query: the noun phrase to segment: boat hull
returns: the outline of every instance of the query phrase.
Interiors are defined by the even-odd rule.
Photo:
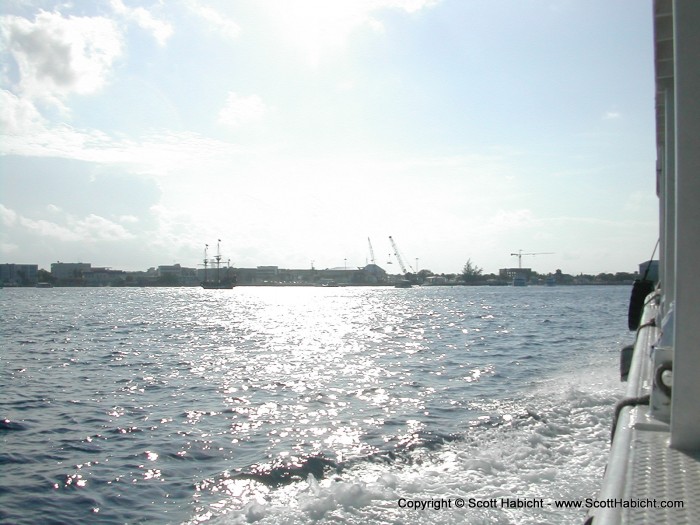
[[[202,283],[201,286],[204,289],[231,289],[235,287],[235,284],[210,283]]]

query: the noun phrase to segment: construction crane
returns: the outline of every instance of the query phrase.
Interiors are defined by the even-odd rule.
[[[368,237],[369,250],[370,254],[370,260],[371,264],[375,264],[375,257],[373,249],[370,238]]]
[[[517,256],[518,258],[518,268],[521,269],[522,267],[522,256],[534,256],[548,254],[552,254],[555,252],[545,252],[527,253],[523,253],[521,249],[516,253],[512,253],[509,255],[513,256]]]
[[[394,251],[394,255],[396,258],[400,266],[402,271],[404,274],[408,273],[406,269],[406,265],[405,265],[401,256],[398,248],[395,242],[392,237],[393,236],[389,236],[389,239],[391,244]],[[409,265],[408,266],[412,273],[413,272],[413,268]]]

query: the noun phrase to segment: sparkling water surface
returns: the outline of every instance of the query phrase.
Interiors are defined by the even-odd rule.
[[[0,493],[0,520],[9,523],[413,523],[582,523],[585,513],[555,509],[451,508],[419,511],[398,506],[399,498],[428,501],[443,498],[542,498],[546,501],[594,497],[607,459],[612,406],[623,390],[617,376],[618,350],[632,339],[625,329],[629,287],[486,287],[372,288],[240,287],[232,290],[70,288],[1,290]]]

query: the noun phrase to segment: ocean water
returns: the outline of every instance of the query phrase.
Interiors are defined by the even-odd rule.
[[[554,502],[583,500],[596,494],[607,459],[612,408],[624,389],[617,376],[619,348],[632,341],[625,324],[630,287],[597,287],[265,288],[241,287],[232,290],[170,289],[0,289],[2,351],[0,357],[0,520],[4,523],[197,523],[234,524],[377,523],[556,524],[582,523],[586,511],[557,509]],[[515,508],[501,506],[501,498],[542,503],[541,507]]]

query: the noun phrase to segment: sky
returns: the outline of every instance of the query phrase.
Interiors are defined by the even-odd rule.
[[[192,268],[201,264],[206,243],[212,256],[219,238],[223,258],[238,267],[322,268],[363,266],[372,260],[393,274],[399,271],[388,236],[395,240],[406,267],[458,274],[468,260],[488,273],[519,264],[513,253],[524,252],[521,264],[541,273],[631,272],[651,256],[658,234],[655,165],[652,11],[650,0],[108,0],[41,1],[3,0],[0,15],[0,262],[35,264],[48,270],[52,262],[84,262],[129,271],[176,263]]]

